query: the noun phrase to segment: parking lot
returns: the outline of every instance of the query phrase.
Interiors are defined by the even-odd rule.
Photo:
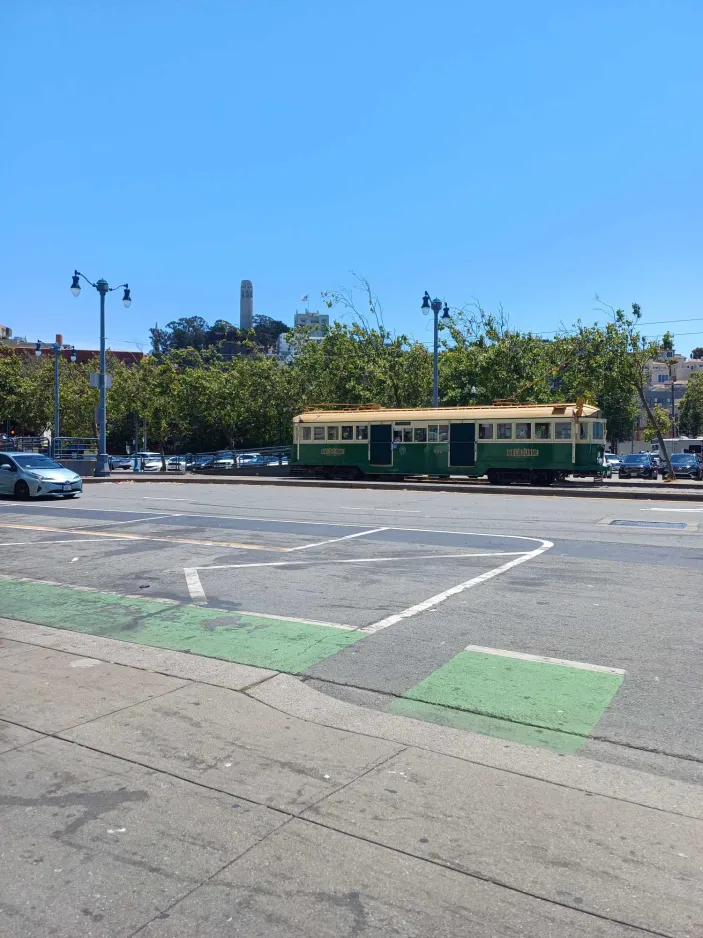
[[[80,502],[0,502],[0,616],[230,660],[300,675],[324,692],[363,705],[564,752],[580,751],[604,760],[644,766],[676,777],[699,777],[701,753],[696,717],[703,701],[698,677],[702,652],[698,613],[703,552],[701,507],[658,502],[336,490],[141,483],[89,485]]]

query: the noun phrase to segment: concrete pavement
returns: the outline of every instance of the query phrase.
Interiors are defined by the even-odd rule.
[[[412,936],[633,938],[650,935],[696,938],[703,933],[703,801],[700,786],[575,755],[564,755],[365,708],[320,693],[302,679],[257,668],[5,619],[0,621],[0,761],[2,819],[0,899],[0,933],[8,938],[109,938],[140,934],[149,938]]]

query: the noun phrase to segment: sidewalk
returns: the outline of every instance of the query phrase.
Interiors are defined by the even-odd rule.
[[[553,753],[365,709],[322,695],[300,679],[270,671],[0,619],[0,934],[5,938],[112,938],[139,934],[145,938],[383,938],[643,938],[647,935],[699,938],[703,933],[703,799],[697,786],[605,763]]]

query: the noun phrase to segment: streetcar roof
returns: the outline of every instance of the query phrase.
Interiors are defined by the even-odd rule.
[[[397,421],[416,421],[437,423],[461,420],[480,420],[556,418],[571,419],[578,406],[576,403],[564,403],[559,402],[550,404],[502,404],[467,407],[412,408],[400,409],[391,408],[337,409],[332,410],[312,409],[294,417],[294,423],[385,423]],[[590,418],[598,416],[600,409],[596,406],[583,404],[580,416]]]

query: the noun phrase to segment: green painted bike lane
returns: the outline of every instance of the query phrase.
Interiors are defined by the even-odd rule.
[[[165,600],[126,596],[81,588],[2,577],[0,581],[0,616],[46,626],[229,661],[299,675],[349,645],[368,637],[364,633],[300,621],[169,602]],[[561,752],[574,752],[587,740],[609,706],[623,679],[622,675],[539,661],[530,661],[465,650],[391,702],[388,709],[397,714]]]
[[[195,654],[263,668],[297,674],[363,637],[361,633],[302,622],[295,619],[284,620],[197,606],[175,604],[156,599],[129,597],[77,588],[6,579],[0,581],[0,616],[98,636]]]

